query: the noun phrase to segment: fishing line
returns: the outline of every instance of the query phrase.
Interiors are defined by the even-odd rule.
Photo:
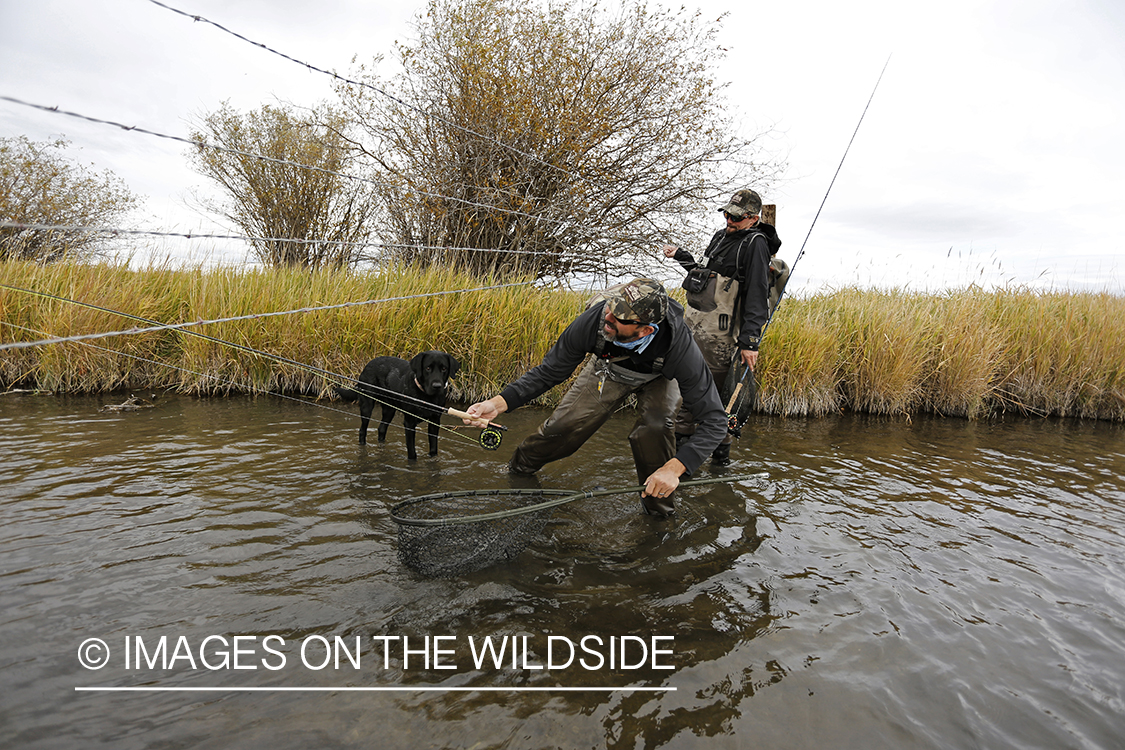
[[[101,346],[86,342],[80,342],[84,346],[114,355],[123,356],[138,361],[209,379],[221,384],[227,385],[237,389],[245,386],[217,375],[205,373]],[[354,411],[345,411],[310,399],[291,396],[280,392],[263,389],[251,386],[252,390],[257,393],[295,402],[304,406],[308,406],[346,416],[350,419],[354,419],[355,415]],[[47,332],[22,326],[6,321],[3,325],[42,335],[49,335]],[[455,431],[453,434],[471,443],[478,442],[462,436]],[[446,428],[453,431],[461,429],[457,424]],[[384,470],[397,467],[385,465]]]
[[[20,342],[16,344],[0,345],[0,350],[66,342],[84,342],[84,339],[101,337],[107,335],[121,335],[161,330],[173,330],[304,370],[308,372],[320,375],[330,382],[352,388],[382,405],[391,406],[386,399],[411,402],[421,407],[418,411],[431,412],[439,409],[431,403],[372,384],[357,382],[352,378],[281,356],[189,329],[183,326],[222,321],[199,321],[195,323],[166,325],[154,320],[97,305],[43,292],[0,284],[0,288],[66,303],[150,324],[152,328],[116,332],[109,334],[96,334],[44,340],[40,342]],[[502,440],[502,431],[507,429],[502,425],[490,423],[482,431],[479,444],[487,450],[497,450]],[[428,424],[433,424],[463,440],[470,440],[452,428],[419,414],[413,414]],[[286,311],[286,313],[271,313],[243,316],[229,320],[249,319],[302,311]],[[450,408],[443,411],[457,417],[469,417],[464,413]]]
[[[209,374],[129,353],[112,349],[87,342],[79,342],[83,345],[106,353],[126,357],[137,361],[155,365],[188,374],[210,379],[218,383],[237,388],[245,387],[243,385],[217,375]],[[252,387],[254,391],[258,393],[292,401],[345,415],[351,418],[356,415],[352,412],[339,409],[319,403],[273,391]],[[5,321],[3,325],[32,333],[43,335],[51,335],[44,331],[23,326]]]
[[[457,293],[481,291],[533,284],[529,281],[473,288],[378,299],[263,313],[255,313],[239,316],[174,324],[163,324],[157,321],[130,315],[114,310],[42,292],[1,284],[0,288],[78,305],[152,324],[151,328],[136,328],[125,330],[61,337],[29,342],[14,342],[0,345],[0,351],[60,343],[143,333],[161,330],[182,330],[194,326],[267,318],[299,313],[316,312],[385,302],[414,300]],[[230,343],[217,339],[213,339],[222,343]]]

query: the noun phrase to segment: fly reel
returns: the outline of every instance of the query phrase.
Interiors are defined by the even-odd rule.
[[[490,422],[482,430],[479,439],[480,446],[486,450],[497,450],[501,445],[503,436],[502,431],[506,431],[508,427]],[[449,407],[446,411],[449,415],[467,420],[473,420],[480,421],[480,418],[470,415],[466,412],[460,411]]]
[[[737,353],[733,358],[727,377],[720,392],[720,396],[726,407],[728,432],[737,437],[741,435],[741,430],[755,409],[757,400],[757,383],[753,372],[742,361]]]
[[[490,426],[482,430],[479,439],[480,446],[487,450],[497,450],[500,446],[502,442],[502,431],[496,426]]]

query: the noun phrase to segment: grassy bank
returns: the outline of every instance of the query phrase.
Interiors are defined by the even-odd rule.
[[[767,332],[758,374],[762,411],[787,415],[820,415],[844,409],[883,414],[936,413],[974,418],[998,412],[1125,420],[1125,299],[1106,294],[964,290],[940,295],[848,289],[785,302]],[[487,285],[447,270],[362,275],[324,272],[311,275],[297,271],[207,271],[154,267],[137,272],[110,265],[83,266],[0,263],[0,283],[76,300],[168,323],[216,319],[365,300],[409,299],[201,326],[190,329],[352,378],[373,355],[409,356],[428,348],[450,351],[462,362],[458,395],[464,402],[491,395],[539,361],[561,330],[585,304],[586,294],[519,287],[427,297],[417,295]],[[181,332],[158,332],[0,351],[0,385],[66,392],[172,388],[194,394],[270,391],[324,395],[337,381],[309,371]],[[136,321],[25,293],[0,290],[0,339],[3,343],[134,328]],[[563,389],[554,389],[544,403],[554,403]]]

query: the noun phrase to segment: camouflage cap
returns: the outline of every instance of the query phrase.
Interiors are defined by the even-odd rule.
[[[637,278],[629,282],[612,286],[603,293],[609,310],[618,320],[637,320],[644,324],[652,324],[661,322],[667,314],[668,298],[666,291],[660,282],[649,278]]]
[[[738,191],[733,195],[728,204],[719,209],[741,219],[751,216],[755,216],[759,215],[762,205],[762,201],[759,195],[755,191],[748,189],[743,189]]]

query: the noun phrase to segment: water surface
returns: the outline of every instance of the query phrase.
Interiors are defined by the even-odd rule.
[[[1074,421],[835,417],[811,420],[755,419],[734,449],[735,465],[701,477],[768,471],[768,480],[718,484],[682,492],[679,515],[663,522],[643,515],[632,494],[585,499],[560,508],[541,536],[513,562],[445,580],[421,577],[399,564],[391,504],[430,492],[509,487],[506,457],[546,412],[524,409],[502,419],[510,428],[499,452],[482,451],[472,430],[442,432],[439,456],[407,462],[400,423],[384,445],[357,446],[358,419],[318,404],[272,398],[199,400],[169,395],[136,412],[100,411],[123,396],[76,398],[0,396],[0,729],[6,746],[26,748],[356,748],[360,747],[569,748],[1119,748],[1125,746],[1125,430],[1119,425]],[[626,441],[632,415],[615,417],[579,454],[540,472],[545,488],[625,487],[636,483]],[[547,668],[547,641],[578,643],[585,636],[657,645],[672,652],[639,665],[584,667]],[[515,662],[476,666],[469,646],[487,637],[528,645]],[[80,646],[92,637],[106,642],[109,664],[94,671],[80,665]],[[337,637],[347,647],[360,640],[360,664],[320,665]],[[126,642],[143,644],[150,663],[125,662]],[[296,692],[290,688],[411,688],[412,690]],[[89,692],[88,687],[147,688],[129,692]],[[476,688],[470,691],[425,692],[424,687]]]

